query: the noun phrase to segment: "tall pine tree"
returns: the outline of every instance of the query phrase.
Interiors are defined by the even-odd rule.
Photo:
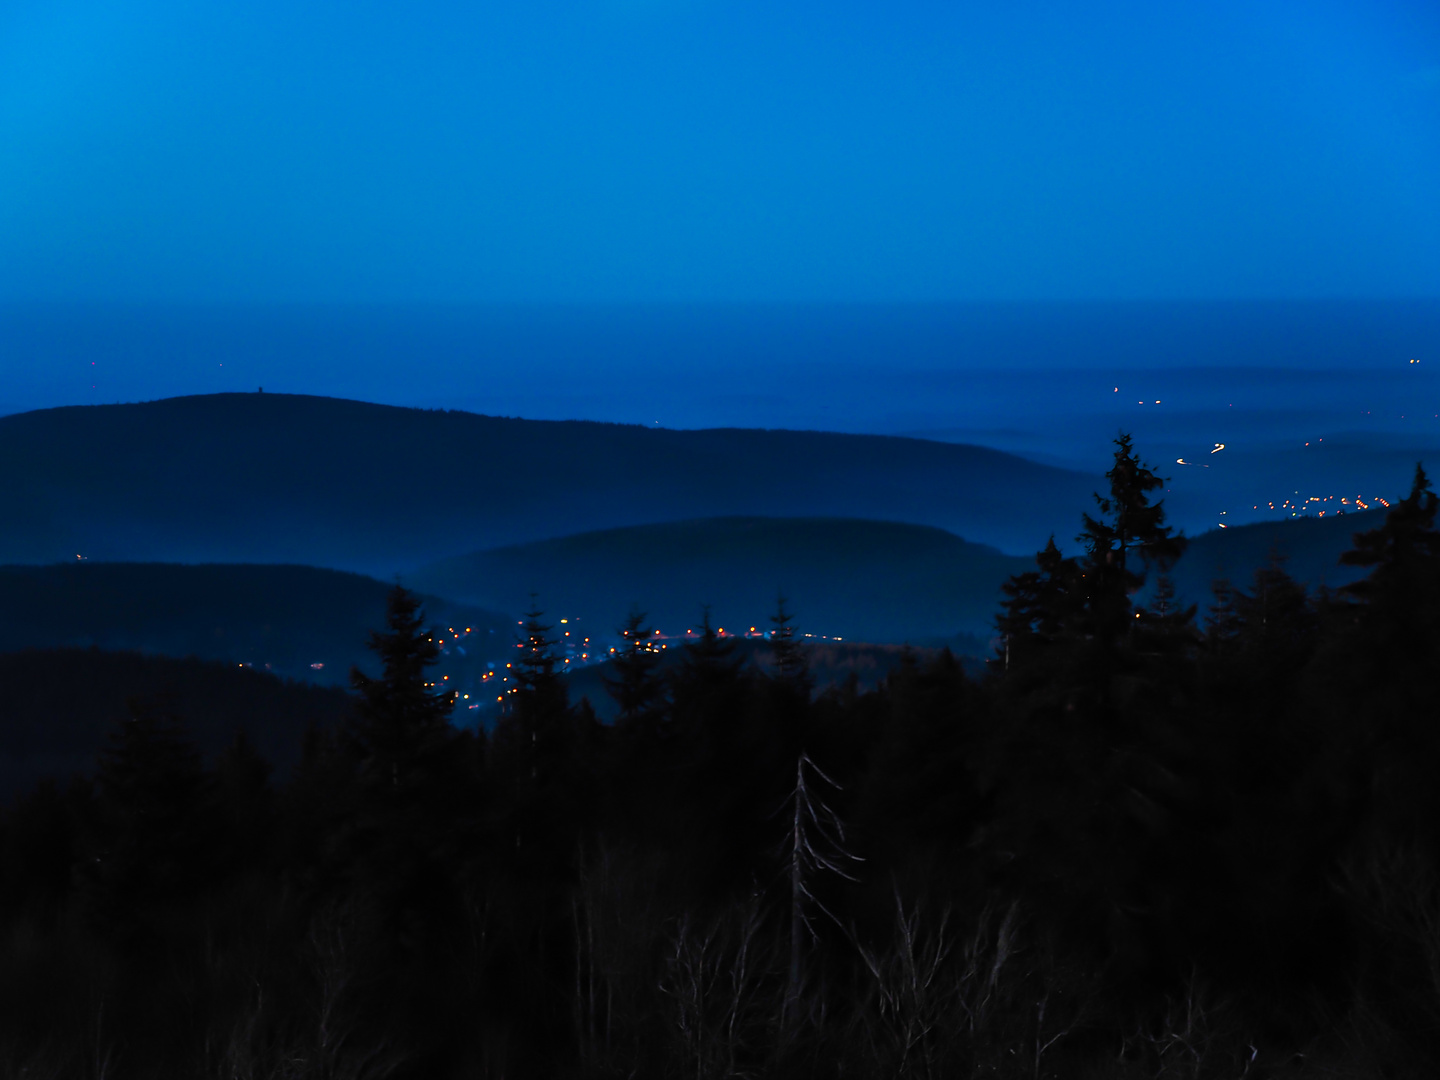
[[[360,697],[356,735],[363,757],[363,770],[368,780],[397,788],[414,779],[420,759],[445,736],[457,692],[440,689],[427,678],[427,671],[437,663],[440,651],[432,632],[425,627],[419,597],[397,584],[389,595],[387,606],[387,631],[372,631],[369,646],[382,662],[382,675],[374,678],[353,667],[350,682]]]
[[[1108,939],[1110,962],[1133,971],[1147,960],[1144,938],[1156,928],[1148,899],[1150,866],[1175,836],[1174,792],[1167,763],[1184,744],[1173,728],[1186,709],[1167,682],[1192,639],[1192,609],[1174,610],[1173,597],[1165,597],[1166,611],[1137,609],[1134,600],[1151,568],[1167,569],[1183,550],[1185,540],[1166,525],[1163,502],[1150,499],[1164,481],[1137,457],[1129,434],[1118,436],[1107,495],[1095,495],[1098,514],[1084,514],[1080,557],[1066,560],[1052,541],[1037,557],[1037,570],[1010,579],[998,624],[1003,637],[996,665],[1004,672],[1009,644],[1009,671],[996,687],[1002,746],[996,794],[1000,820],[990,835],[991,849],[1044,898],[1068,897],[1072,916],[1091,921],[1096,940]]]
[[[1440,727],[1434,720],[1440,693],[1440,531],[1435,528],[1440,503],[1422,466],[1417,464],[1409,495],[1391,508],[1380,527],[1354,536],[1354,548],[1342,556],[1343,564],[1370,568],[1367,577],[1346,587],[1342,594],[1360,603],[1348,612],[1348,632],[1342,640],[1343,656],[1336,656],[1321,674],[1331,684],[1339,673],[1350,673],[1330,699],[1349,715],[1366,717],[1364,754],[1373,762],[1367,787],[1386,828],[1426,837],[1425,843],[1440,843],[1440,798],[1433,778],[1440,769]]]
[[[1130,597],[1145,584],[1145,572],[1152,567],[1166,571],[1184,551],[1185,539],[1164,523],[1163,499],[1151,504],[1150,493],[1162,487],[1165,482],[1135,455],[1131,435],[1122,432],[1114,442],[1116,449],[1113,464],[1105,476],[1109,482],[1109,496],[1094,495],[1101,516],[1083,515],[1083,528],[1077,539],[1086,548],[1081,567],[1086,621],[1082,631],[1103,646],[1111,646],[1130,631],[1134,609]]]
[[[212,778],[204,771],[199,753],[166,702],[132,700],[127,703],[128,716],[115,727],[100,755],[97,779],[99,817],[92,856],[82,870],[85,889],[98,922],[124,936],[158,930],[157,916],[174,903],[188,900],[213,877],[224,833],[212,802]]]
[[[658,735],[658,722],[665,706],[665,683],[658,671],[662,656],[653,643],[654,629],[646,625],[644,612],[632,610],[623,626],[617,630],[622,643],[608,664],[614,674],[605,678],[606,689],[619,707],[617,727],[642,732],[651,737]]]
[[[775,674],[780,681],[808,694],[809,688],[808,662],[795,623],[793,613],[788,610],[786,596],[778,594],[776,611],[770,618],[773,628],[770,634],[770,651]]]

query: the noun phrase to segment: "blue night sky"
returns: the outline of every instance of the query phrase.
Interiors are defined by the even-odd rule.
[[[507,3],[233,0],[11,0],[0,9],[0,300],[413,301],[766,301],[1436,296],[1440,291],[1440,9],[1430,1],[954,3],[757,0],[529,0]]]

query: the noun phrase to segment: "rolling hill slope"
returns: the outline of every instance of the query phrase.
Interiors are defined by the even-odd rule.
[[[535,591],[542,607],[554,618],[565,616],[596,638],[608,638],[634,603],[666,634],[681,634],[698,621],[702,604],[710,604],[716,626],[767,629],[778,592],[784,591],[803,630],[851,641],[933,643],[959,634],[988,639],[1007,576],[1034,568],[1031,557],[1011,556],[934,528],[854,519],[719,518],[607,530],[485,551],[432,564],[410,575],[415,587],[489,608],[523,611]],[[1383,521],[1383,510],[1337,517],[1292,519],[1210,531],[1191,538],[1187,553],[1170,572],[1181,598],[1204,609],[1211,600],[1211,582],[1224,577],[1243,588],[1274,553],[1284,558],[1287,572],[1312,587],[1342,585],[1362,575],[1338,563],[1354,532],[1374,528]],[[973,643],[951,645],[964,653],[976,651]]]
[[[604,530],[482,552],[425,566],[409,578],[417,588],[493,608],[523,610],[533,590],[549,613],[579,620],[587,633],[609,637],[634,603],[647,612],[653,624],[672,636],[699,621],[702,603],[711,605],[715,626],[768,629],[779,591],[784,592],[803,630],[827,636],[878,642],[921,641],[965,632],[987,636],[1000,597],[999,584],[1009,575],[1030,568],[1029,558],[1011,556],[932,527],[850,519],[733,517]]]
[[[1008,550],[1031,551],[1086,504],[1097,480],[1000,452],[909,438],[737,429],[682,431],[586,422],[543,422],[381,406],[326,398],[256,393],[175,398],[142,404],[59,408],[0,417],[0,502],[7,522],[0,532],[0,562],[42,563],[63,560],[304,563],[383,575],[463,552],[597,529],[723,515],[843,516],[908,521],[944,528]]]
[[[376,659],[366,646],[370,630],[383,628],[389,584],[359,575],[304,566],[115,564],[89,563],[0,567],[0,652],[34,648],[88,647],[224,661],[322,684],[346,685],[352,663],[374,671]],[[442,670],[458,680],[465,668],[503,656],[514,637],[509,617],[427,596],[425,613],[436,625],[472,629],[460,644],[452,639]]]
[[[1352,546],[1352,534],[1376,528],[1384,522],[1385,510],[1373,510],[1340,516],[1304,517],[1208,531],[1191,539],[1184,557],[1177,563],[1171,575],[1180,598],[1199,605],[1202,613],[1212,601],[1211,582],[1223,578],[1239,587],[1247,589],[1256,570],[1268,564],[1273,555],[1282,558],[1285,572],[1314,589],[1324,585],[1335,588],[1364,576],[1362,568],[1341,566],[1339,556]]]

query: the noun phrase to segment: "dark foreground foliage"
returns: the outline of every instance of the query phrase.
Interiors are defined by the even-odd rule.
[[[621,719],[606,727],[568,697],[540,611],[529,614],[508,711],[489,738],[448,726],[449,698],[426,681],[435,654],[413,597],[398,589],[376,647],[384,674],[357,678],[355,723],[310,733],[300,765],[281,783],[243,738],[207,769],[175,716],[140,708],[114,732],[93,782],[38,787],[5,815],[0,899],[0,1075],[36,1077],[918,1077],[1210,1077],[1433,1076],[1440,1072],[1440,543],[1426,479],[1346,556],[1369,575],[1346,593],[1310,596],[1275,564],[1243,586],[1221,583],[1207,619],[1176,608],[1162,572],[1182,547],[1149,497],[1158,484],[1121,439],[1111,487],[1068,558],[1054,544],[1008,586],[993,669],[976,681],[950,655],[905,663],[876,690],[814,690],[783,602],[768,666],[743,665],[707,624],[678,669],[658,667],[642,616],[632,616],[609,682]],[[1138,610],[1132,598],[1148,576],[1154,599]]]
[[[279,770],[288,771],[297,761],[304,730],[312,724],[332,728],[342,725],[355,704],[343,689],[282,680],[262,671],[214,661],[85,648],[61,648],[0,652],[0,805],[7,804],[43,779],[91,772],[112,723],[135,707],[183,716],[186,736],[212,762],[239,730],[245,730],[259,752]]]

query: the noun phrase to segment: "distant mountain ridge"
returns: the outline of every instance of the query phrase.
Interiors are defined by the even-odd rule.
[[[605,528],[724,515],[841,516],[917,522],[1017,552],[1034,549],[1098,487],[1097,479],[984,448],[896,437],[753,429],[672,430],[578,421],[536,421],[393,407],[327,398],[255,393],[174,398],[140,404],[49,409],[0,418],[0,504],[6,508],[6,526],[0,530],[0,562],[42,563],[63,560],[304,563],[385,576],[458,553]]]

